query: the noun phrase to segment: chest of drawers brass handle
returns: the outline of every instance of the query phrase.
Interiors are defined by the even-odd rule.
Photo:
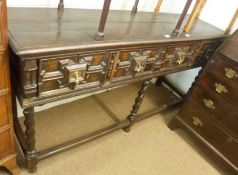
[[[221,93],[228,93],[228,92],[227,88],[223,85],[219,83],[215,83],[215,88],[216,92]]]
[[[225,68],[226,75],[225,73],[226,77],[227,77],[231,79],[237,78],[238,76],[237,72],[234,70],[230,68]]]
[[[211,109],[215,109],[215,106],[213,101],[209,99],[203,99],[204,104],[207,108]]]
[[[198,118],[196,117],[192,117],[193,123],[195,126],[198,126],[202,127],[203,126],[203,122]]]

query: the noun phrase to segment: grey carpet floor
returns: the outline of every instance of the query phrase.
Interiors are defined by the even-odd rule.
[[[226,174],[210,161],[188,135],[182,130],[171,131],[167,126],[171,118],[178,112],[178,108],[171,109],[141,121],[135,124],[130,133],[126,133],[121,130],[119,130],[90,142],[39,162],[38,167],[37,175],[134,175],[217,175]],[[139,86],[138,84],[134,84],[116,89],[52,108],[42,112],[36,113],[36,127],[37,149],[43,149],[83,135],[112,124],[117,120],[123,120],[129,113]],[[164,88],[151,86],[146,96],[139,113],[152,110],[157,107],[172,100],[177,99],[173,94]],[[24,169],[19,169],[19,175],[28,175],[29,173]],[[0,174],[7,174],[0,170]]]

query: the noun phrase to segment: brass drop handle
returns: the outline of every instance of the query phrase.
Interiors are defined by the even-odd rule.
[[[194,116],[195,117],[192,117],[193,124],[196,126],[198,126],[202,127],[203,126],[203,122],[198,118]]]
[[[76,86],[83,82],[84,82],[84,78],[81,76],[80,76],[78,71],[74,72],[73,75],[74,81]]]
[[[178,53],[178,57],[177,62],[179,65],[183,63],[185,60],[186,55],[185,52],[183,52],[179,51]]]
[[[215,83],[215,88],[216,92],[221,93],[228,93],[228,92],[227,88],[223,85],[219,83]]]
[[[144,68],[140,62],[137,62],[135,67],[134,71],[138,73],[142,72],[144,69]]]
[[[215,106],[213,101],[209,99],[203,99],[204,104],[207,108],[211,109],[215,109]]]
[[[226,77],[227,77],[231,79],[238,78],[238,75],[236,71],[230,68],[225,68],[226,75],[225,73]]]

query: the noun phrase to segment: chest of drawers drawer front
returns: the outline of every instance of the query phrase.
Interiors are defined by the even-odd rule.
[[[7,108],[8,110],[7,102],[6,91],[0,91],[0,108],[1,106],[0,115],[0,127],[4,126],[8,124],[9,124],[8,113]]]
[[[216,55],[214,59],[211,62],[207,68],[208,71],[221,77],[224,77],[225,80],[233,86],[238,86],[238,64],[232,64],[226,61],[226,59],[224,57]]]
[[[190,102],[188,102],[184,108],[180,112],[179,117],[180,115],[189,126],[190,126],[219,151],[226,157],[231,161],[236,164],[237,167],[238,163],[238,158],[237,160],[238,154],[238,145],[237,140],[232,137],[216,126],[213,122],[209,120],[209,114],[208,114],[197,106],[195,105]]]
[[[0,159],[1,159],[11,154],[13,150],[12,151],[11,134],[10,129],[7,129],[3,131],[0,131],[0,144],[1,142],[0,147]]]
[[[6,60],[5,55],[5,53],[0,53],[0,90],[2,90],[6,89],[6,79],[5,81],[6,73],[6,69],[5,58]]]
[[[232,105],[228,103],[220,97],[211,91],[207,91],[206,87],[200,86],[195,86],[189,98],[192,102],[207,113],[207,117],[208,117],[215,123],[224,128],[227,128],[227,132],[233,136],[238,138],[238,113],[236,108],[232,107]]]
[[[200,85],[203,87],[205,87],[209,90],[208,91],[215,93],[218,98],[223,99],[228,103],[233,105],[234,106],[238,106],[238,99],[237,86],[234,86],[236,85],[230,83],[226,78],[219,76],[213,74],[215,73],[206,71],[202,74],[198,83]]]

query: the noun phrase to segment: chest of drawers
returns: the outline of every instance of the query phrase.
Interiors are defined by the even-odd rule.
[[[185,103],[178,115],[170,122],[169,126],[173,129],[177,127],[184,127],[194,134],[195,137],[205,144],[207,149],[214,153],[216,158],[220,160],[225,165],[235,173],[238,173],[238,107],[238,53],[236,49],[238,45],[238,31],[226,40],[213,56],[209,62],[201,72],[196,81],[193,85],[189,92]]]
[[[7,17],[6,10],[6,1],[4,0],[0,2],[0,167],[4,167],[6,168],[13,173],[15,172],[16,168],[16,158],[15,141],[13,127],[12,117],[11,98],[10,79],[9,66],[9,62],[7,46],[8,41],[7,36],[7,26],[6,21]]]

